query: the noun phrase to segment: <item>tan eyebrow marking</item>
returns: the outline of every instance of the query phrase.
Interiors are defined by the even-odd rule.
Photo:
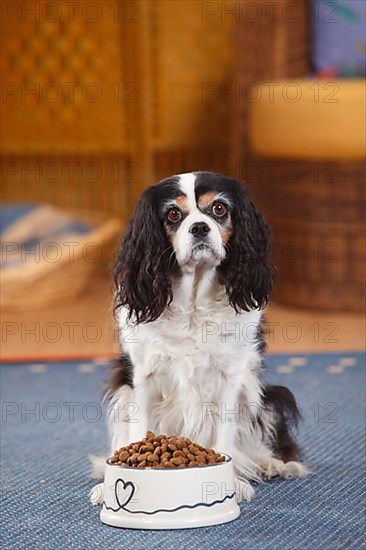
[[[187,212],[189,210],[187,197],[184,195],[180,195],[182,196],[177,197],[176,201],[175,201],[178,206],[182,211]]]
[[[208,207],[214,200],[216,196],[213,192],[207,192],[199,197],[198,201],[198,205],[200,209],[204,209]]]

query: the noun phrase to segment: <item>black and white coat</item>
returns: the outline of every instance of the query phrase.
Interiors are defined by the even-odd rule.
[[[237,479],[238,500],[251,498],[255,491],[248,481],[275,477],[303,477],[308,470],[298,459],[298,449],[291,430],[297,423],[299,414],[293,394],[285,387],[266,385],[263,380],[264,341],[263,334],[263,310],[270,296],[273,279],[273,269],[270,257],[270,232],[264,220],[251,201],[243,184],[233,179],[209,172],[194,172],[171,177],[146,190],[141,198],[121,244],[115,270],[116,294],[115,308],[120,332],[121,354],[114,362],[106,393],[111,451],[145,436],[146,431],[187,436],[199,443],[233,456]],[[102,501],[102,484],[92,490],[91,501],[95,503]]]

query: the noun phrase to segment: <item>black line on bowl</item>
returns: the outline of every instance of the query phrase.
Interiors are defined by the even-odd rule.
[[[132,493],[128,499],[125,504],[120,504],[116,509],[107,505],[104,500],[102,505],[108,510],[112,511],[116,513],[122,510],[132,514],[138,514],[153,515],[162,512],[169,513],[173,513],[180,510],[185,509],[194,509],[200,507],[211,507],[216,505],[221,504],[227,500],[235,497],[235,492],[225,496],[223,499],[214,501],[210,503],[205,503],[203,502],[192,505],[182,505],[177,507],[173,509],[160,509],[152,511],[134,510],[128,510],[126,507],[130,501],[134,492],[134,488]],[[116,500],[119,503],[117,496],[117,486],[118,482],[122,482],[125,488],[127,485],[135,487],[131,481],[125,483],[123,479],[120,478],[116,480],[115,487]]]

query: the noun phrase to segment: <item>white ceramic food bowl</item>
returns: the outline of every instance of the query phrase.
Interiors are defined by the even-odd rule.
[[[226,461],[216,464],[198,467],[169,469],[139,468],[116,466],[107,461],[105,470],[104,499],[100,516],[102,523],[117,527],[144,529],[177,529],[207,526],[229,522],[237,518],[241,514],[236,500],[233,464],[231,457],[226,454]]]

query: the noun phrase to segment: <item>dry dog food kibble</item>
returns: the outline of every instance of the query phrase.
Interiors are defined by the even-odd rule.
[[[156,435],[152,432],[147,432],[145,438],[141,441],[129,444],[114,452],[113,456],[109,459],[113,465],[143,468],[182,468],[208,465],[218,463],[225,461],[225,457],[212,449],[208,449],[198,444],[194,443],[186,437],[181,437],[161,435]]]

